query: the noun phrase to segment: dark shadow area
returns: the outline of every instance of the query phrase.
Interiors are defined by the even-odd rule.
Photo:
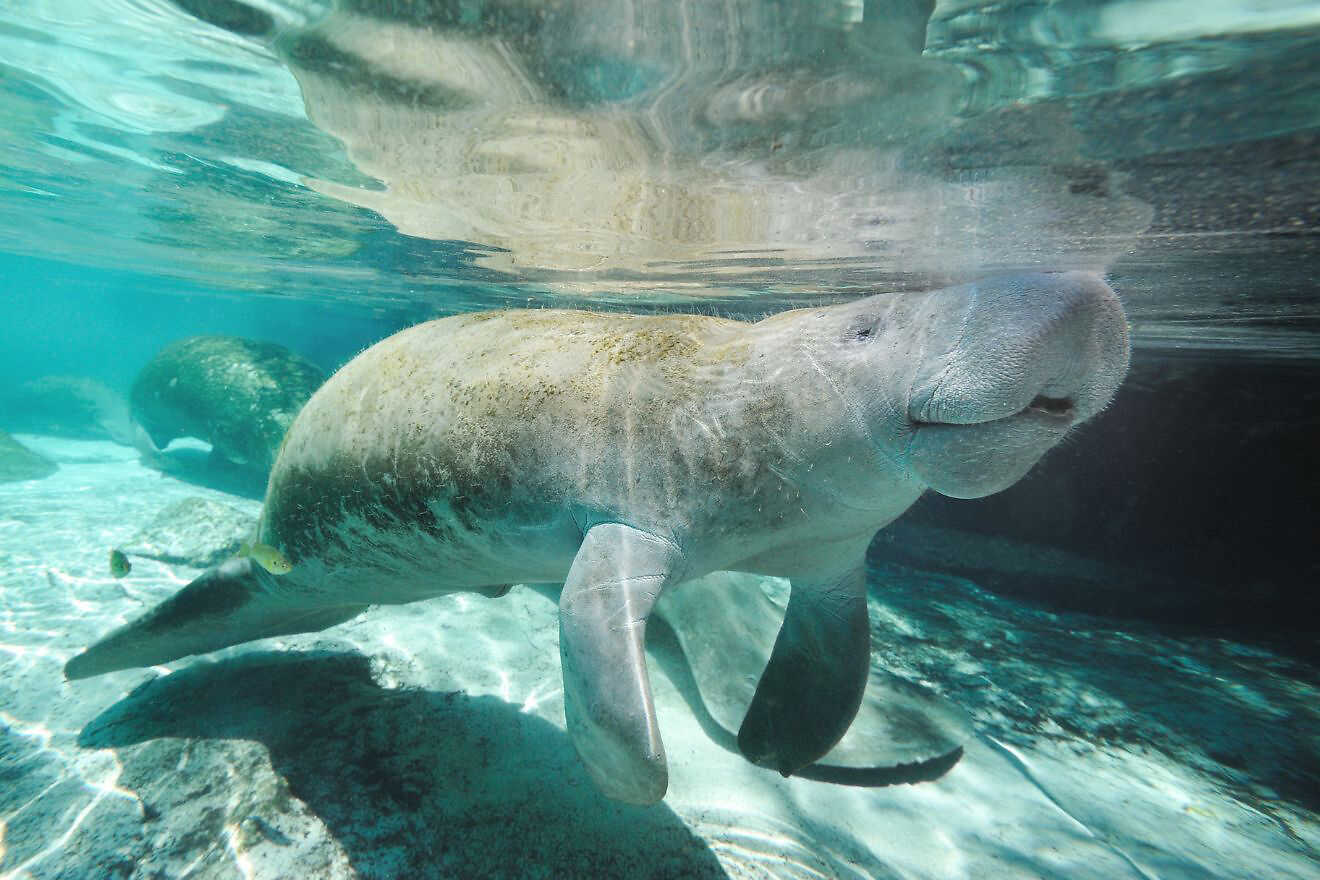
[[[168,737],[190,740],[254,740],[267,747],[274,771],[287,782],[290,792],[320,817],[363,877],[579,876],[645,878],[721,878],[726,876],[712,852],[663,804],[643,808],[611,802],[596,792],[563,730],[492,697],[381,688],[372,678],[367,657],[336,653],[284,654],[261,652],[217,663],[200,662],[184,670],[146,683],[86,725],[78,743],[87,748],[119,748]],[[222,777],[208,789],[221,809],[229,797]],[[156,774],[187,771],[156,764]]]
[[[194,485],[256,500],[264,500],[269,474],[238,465],[197,448],[184,447],[164,451],[143,459],[143,464],[164,474]]]
[[[1314,552],[1320,485],[1313,477],[1315,438],[1320,428],[1320,399],[1314,367],[1138,355],[1112,406],[1051,454],[1024,479],[1001,493],[973,501],[951,500],[929,493],[871,549],[875,559],[966,576],[996,592],[1034,601],[1047,608],[1156,622],[1166,629],[1207,631],[1230,639],[1258,641],[1313,662],[1320,660],[1320,644],[1313,621],[1320,612],[1320,559]],[[965,531],[972,539],[962,553],[956,546],[922,548],[919,541],[893,540],[899,531],[913,525]],[[1098,576],[1049,564],[1025,566],[1034,548],[1058,548],[1114,572]],[[1002,566],[975,547],[984,537],[1028,544],[1000,554]]]

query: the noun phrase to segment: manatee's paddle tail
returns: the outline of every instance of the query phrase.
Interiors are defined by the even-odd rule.
[[[560,598],[560,642],[567,727],[575,748],[599,789],[611,798],[637,804],[659,802],[667,789],[667,766],[652,699],[644,651],[645,624],[662,589],[671,582],[681,556],[672,543],[621,524],[601,524],[589,530],[571,568]]]
[[[273,579],[247,558],[232,559],[203,573],[179,592],[137,620],[114,631],[66,663],[65,674],[69,680],[86,678],[117,670],[155,665],[261,638],[321,630],[359,614],[366,606],[309,607],[291,602],[288,596],[271,591]]]
[[[869,635],[863,566],[859,563],[845,573],[819,581],[793,578],[788,606],[770,658],[738,733],[738,747],[749,760],[788,775],[822,758],[843,737],[860,706],[869,670]]]

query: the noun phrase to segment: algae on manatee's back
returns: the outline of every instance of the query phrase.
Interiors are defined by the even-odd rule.
[[[55,463],[24,446],[7,433],[0,431],[0,482],[13,482],[40,479],[52,474],[59,468]]]

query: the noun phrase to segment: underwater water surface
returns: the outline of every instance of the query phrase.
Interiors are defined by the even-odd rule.
[[[1320,873],[1320,659],[1315,458],[1320,426],[1320,315],[1315,263],[1320,194],[1320,5],[1292,0],[1008,2],[897,0],[13,0],[0,10],[0,878],[900,877],[1305,878]],[[643,633],[668,771],[665,798],[644,806],[609,797],[572,713],[578,670],[562,662],[558,583],[501,584],[406,604],[353,595],[343,623],[263,633],[66,681],[71,658],[235,558],[275,597],[320,562],[263,542],[262,500],[286,430],[316,388],[370,346],[422,321],[472,312],[563,309],[653,316],[655,329],[597,343],[595,364],[663,364],[631,387],[639,409],[690,388],[682,413],[720,450],[708,497],[786,462],[825,473],[842,441],[823,428],[818,460],[770,459],[709,413],[763,398],[766,426],[876,419],[891,380],[791,370],[814,351],[809,323],[771,340],[774,367],[703,399],[702,328],[808,308],[827,318],[870,296],[885,320],[846,323],[849,340],[875,336],[901,365],[924,363],[940,344],[983,356],[968,382],[1022,359],[1080,375],[1040,381],[995,417],[1080,420],[1034,468],[969,495],[1020,434],[962,452],[954,477],[896,480],[896,494],[934,486],[870,542],[861,569],[870,651],[864,699],[844,738],[789,776],[756,764],[739,730],[788,603],[789,585],[762,570],[670,586]],[[1075,270],[1102,278],[1117,294],[1132,355],[1123,378],[1097,299],[970,308],[957,333],[940,329],[938,288],[1045,287]],[[543,369],[585,332],[535,311],[473,355]],[[626,393],[606,425],[638,471],[686,459],[678,418],[632,422]],[[303,533],[344,537],[356,489],[295,475],[278,492],[308,507]],[[367,374],[357,409],[320,406],[324,436],[402,393],[430,402],[433,389],[382,359]],[[395,458],[366,484],[406,508],[406,436],[382,426],[371,435]],[[521,392],[527,424],[559,416],[501,379],[473,417],[473,461],[499,406]],[[827,503],[799,508],[807,521],[848,509],[865,487],[823,476]],[[469,529],[484,509],[465,483],[444,498]],[[440,533],[433,497],[392,527]],[[1102,373],[1123,382],[1097,413],[1079,403]],[[753,544],[738,508],[710,528]],[[363,582],[402,578],[385,550]],[[827,659],[845,647],[829,639],[801,656]],[[922,383],[900,369],[904,407]]]

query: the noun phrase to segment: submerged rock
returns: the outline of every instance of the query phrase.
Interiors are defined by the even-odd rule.
[[[41,479],[54,473],[59,468],[55,463],[22,445],[7,433],[0,431],[0,482],[12,482]]]
[[[196,437],[212,445],[214,456],[262,473],[270,469],[287,427],[326,376],[318,367],[281,345],[229,336],[195,336],[174,342],[163,349],[139,372],[130,394],[132,415],[158,450],[177,437]]]
[[[216,564],[237,554],[241,543],[249,538],[254,530],[256,517],[226,504],[199,497],[191,497],[175,503],[161,511],[149,525],[121,548],[125,553],[170,563],[202,568]]]

